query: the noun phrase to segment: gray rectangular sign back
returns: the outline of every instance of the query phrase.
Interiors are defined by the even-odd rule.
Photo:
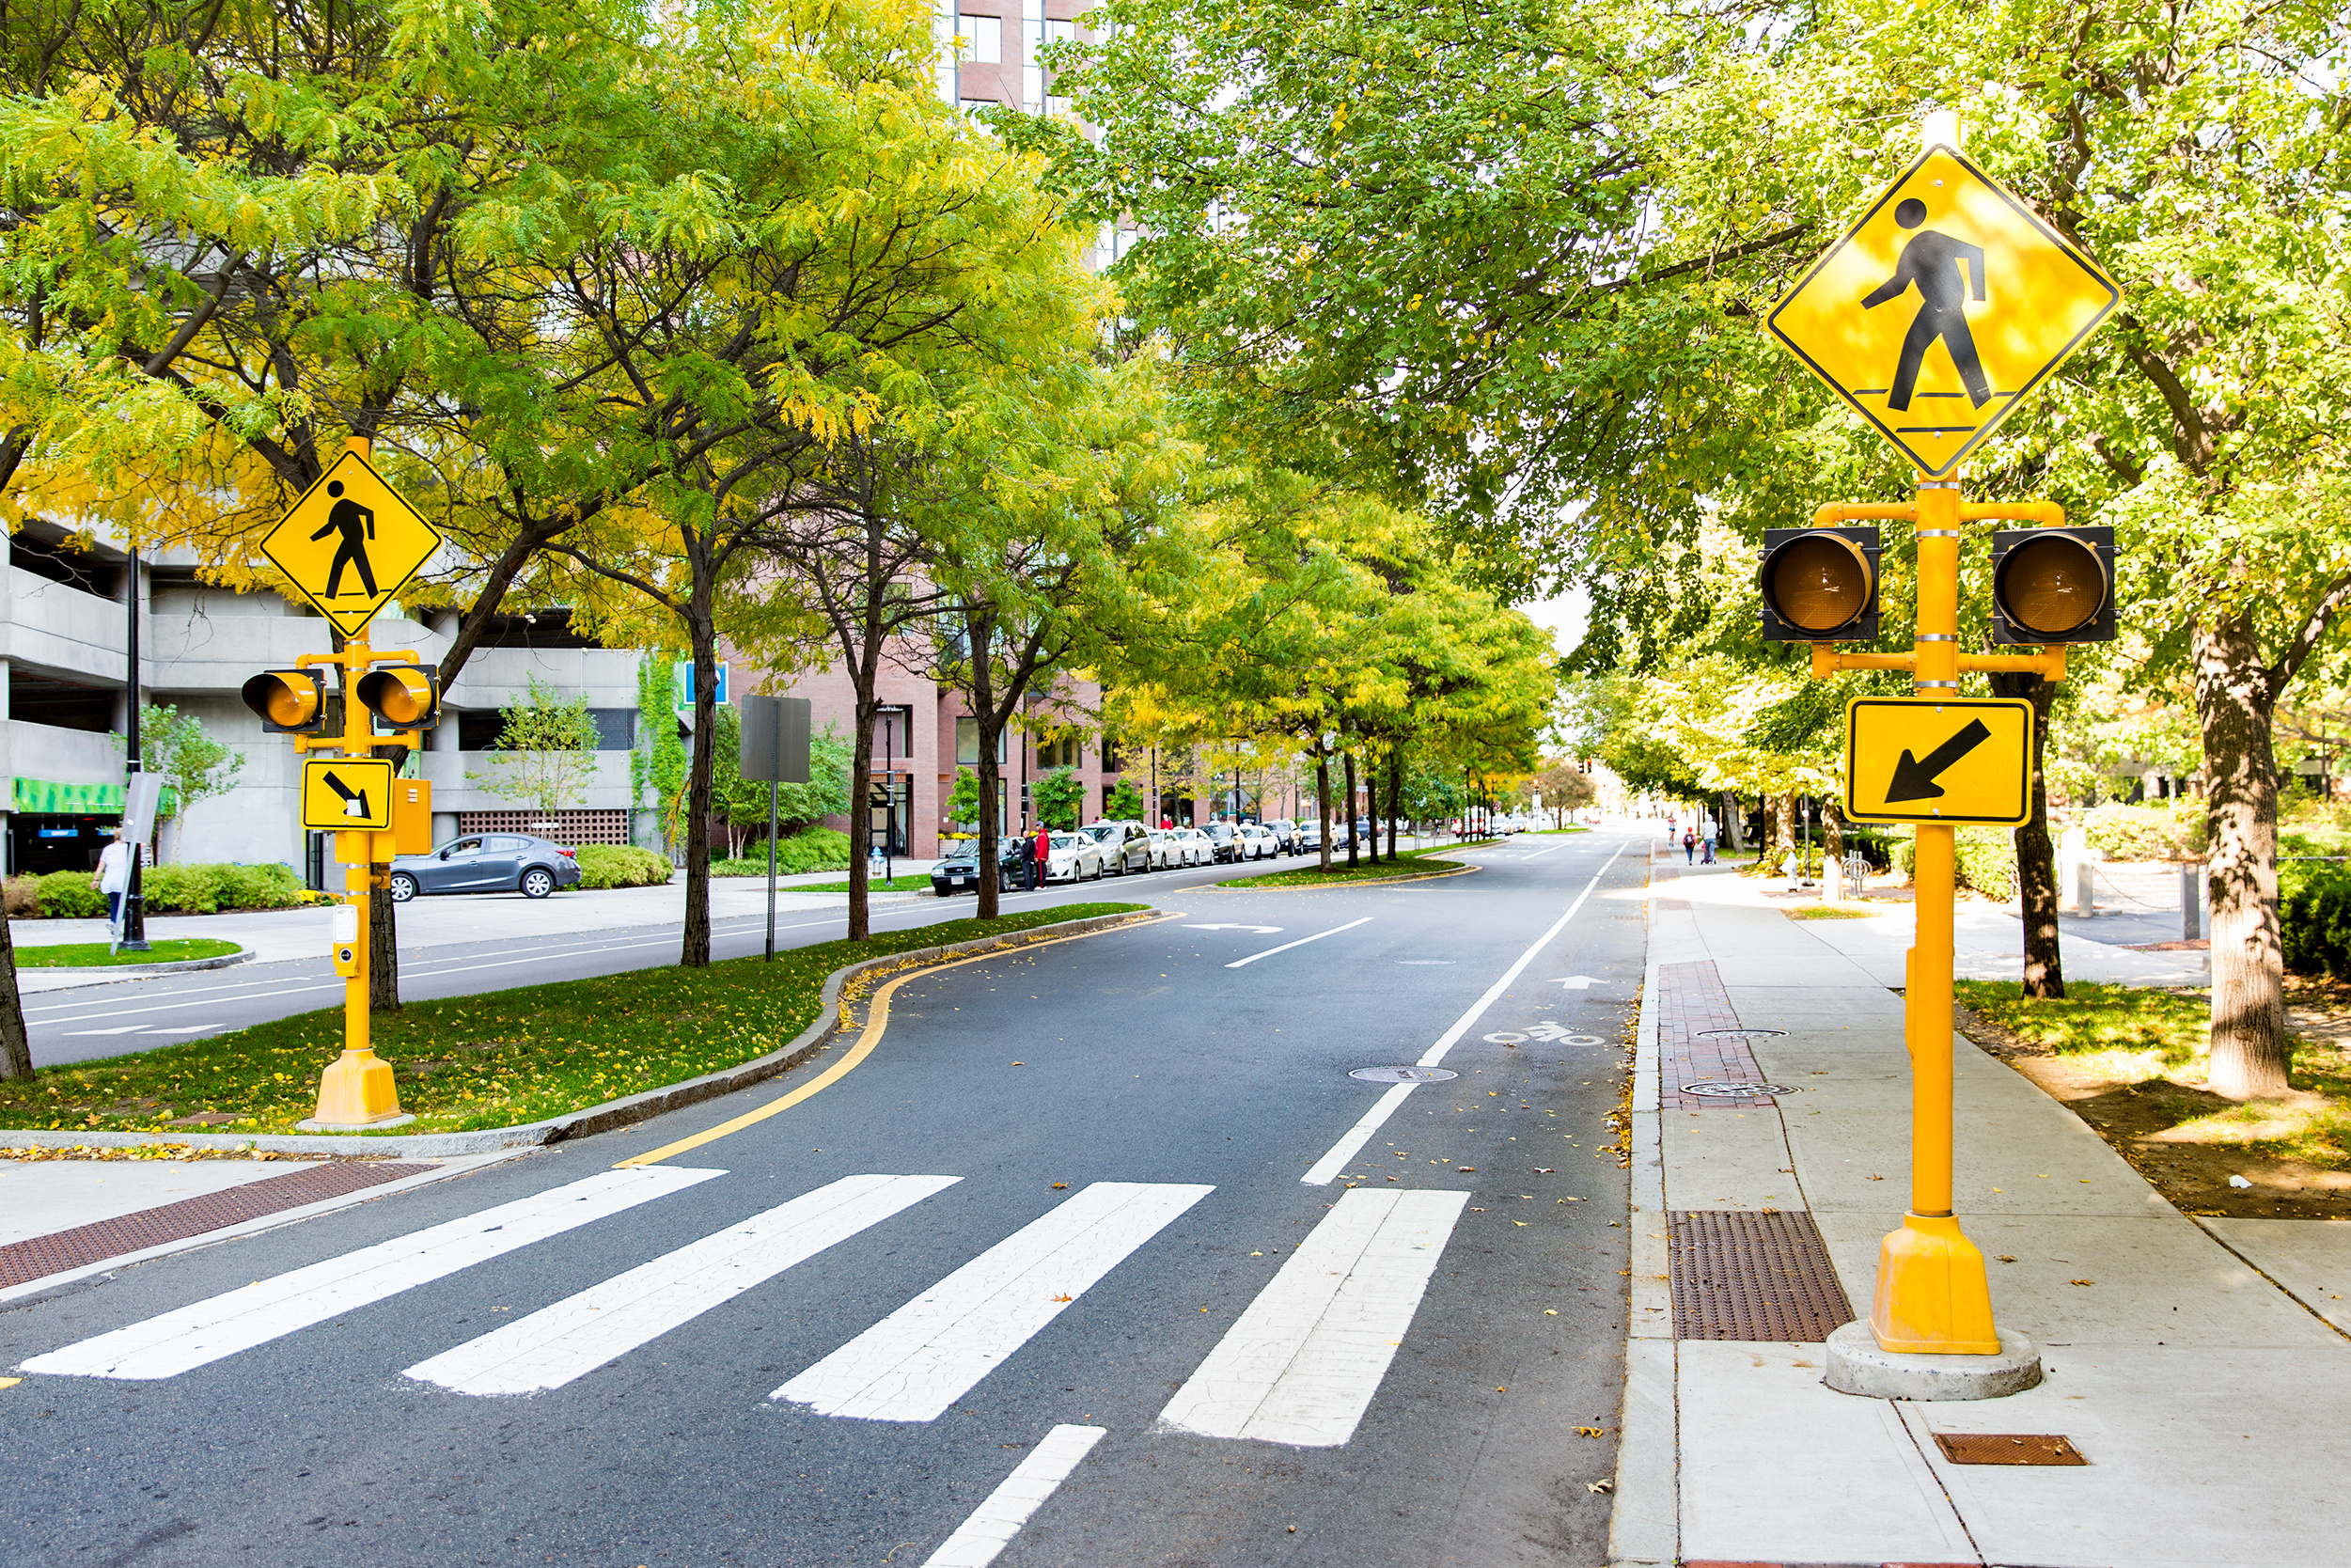
[[[739,699],[741,717],[739,776],[746,781],[807,783],[810,777],[810,704],[808,699],[749,695]]]

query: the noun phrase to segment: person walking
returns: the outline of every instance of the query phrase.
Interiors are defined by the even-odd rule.
[[[104,895],[107,904],[107,920],[111,933],[118,941],[124,902],[131,872],[133,848],[125,836],[125,829],[118,825],[113,838],[104,847],[91,879],[93,888]]]
[[[1685,864],[1695,864],[1696,856],[1696,848],[1699,837],[1694,827],[1685,829],[1682,840],[1685,855]]]

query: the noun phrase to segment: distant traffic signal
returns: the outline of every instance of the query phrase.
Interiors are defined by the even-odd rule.
[[[240,690],[243,703],[261,719],[266,731],[283,733],[317,732],[325,724],[325,682],[322,672],[311,669],[267,670],[249,679]]]
[[[1882,549],[1879,529],[1870,525],[1765,530],[1758,578],[1763,603],[1761,618],[1764,641],[1819,642],[1871,639],[1876,635],[1879,624],[1878,563]]]
[[[438,723],[438,694],[434,671],[424,666],[396,665],[378,667],[360,677],[356,684],[356,694],[363,706],[396,729],[429,729]]]
[[[1995,642],[2037,645],[2113,640],[2116,635],[2113,529],[2094,526],[2061,526],[2000,531],[1994,535],[1992,557]]]

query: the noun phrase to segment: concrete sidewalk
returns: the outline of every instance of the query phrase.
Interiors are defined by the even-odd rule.
[[[1652,887],[1652,945],[1635,1062],[1631,1343],[1611,1556],[1618,1563],[1988,1564],[2022,1568],[2334,1568],[2351,1559],[2351,1502],[2337,1482],[2351,1456],[2351,1222],[2194,1221],[2179,1214],[2057,1101],[1963,1040],[1957,1047],[1957,1212],[1988,1260],[1998,1321],[2044,1346],[2045,1384],[2006,1400],[1904,1403],[1842,1395],[1823,1384],[1826,1331],[1868,1308],[1879,1238],[1898,1224],[1908,1193],[1908,1066],[1897,984],[1908,919],[1794,922],[1767,902],[1761,884],[1730,874],[1663,873]],[[2062,1435],[2088,1459],[2081,1467],[1956,1464],[1938,1435]],[[2122,959],[2167,959],[2086,945],[2083,976],[2147,982]],[[1685,1091],[1708,1081],[1775,1085],[1782,1092],[1724,1097]]]

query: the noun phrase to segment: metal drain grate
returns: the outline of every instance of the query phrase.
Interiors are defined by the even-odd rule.
[[[1949,1463],[1963,1465],[2037,1466],[2087,1466],[2088,1460],[2061,1435],[1960,1435],[1935,1433],[1935,1440]]]
[[[298,1169],[232,1188],[0,1247],[0,1287],[10,1286],[386,1183],[433,1168],[433,1165],[337,1162]]]
[[[1854,1316],[1811,1215],[1805,1212],[1683,1211],[1669,1214],[1669,1241],[1676,1338],[1686,1340],[1820,1342]]]

